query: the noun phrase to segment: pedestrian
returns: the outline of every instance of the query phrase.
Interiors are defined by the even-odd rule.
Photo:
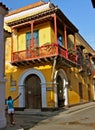
[[[13,100],[11,96],[9,96],[7,101],[8,111],[9,118],[11,126],[15,125],[14,119],[13,115],[14,117],[14,101],[16,101],[21,95],[21,93],[14,99]]]

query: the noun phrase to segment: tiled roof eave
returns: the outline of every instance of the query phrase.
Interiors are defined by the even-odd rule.
[[[40,18],[40,17],[49,15],[55,13],[57,10],[57,8],[53,8],[55,9],[50,9],[40,13],[27,17],[26,17],[22,19],[16,20],[17,21],[8,22],[7,25],[11,27],[15,25],[19,25],[18,24],[27,22],[33,20]]]
[[[64,23],[68,25],[69,27],[73,29],[74,32],[78,32],[78,30],[69,20],[61,11],[61,10],[57,8],[59,7],[54,7],[56,8],[50,8],[50,9],[40,13],[27,17],[14,21],[10,22],[7,23],[7,25],[11,27],[14,26],[25,23],[30,22],[33,20],[39,20],[41,18],[49,16],[53,16],[51,15],[55,13],[60,16]]]
[[[47,2],[39,1],[37,2],[33,3],[35,4],[30,4],[21,8],[19,8],[15,10],[9,12],[6,16],[15,15],[13,14],[19,13],[23,11],[28,10],[32,8],[32,9],[40,6],[43,5],[47,4]]]

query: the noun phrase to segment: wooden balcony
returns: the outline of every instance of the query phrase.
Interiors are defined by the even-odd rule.
[[[48,45],[44,45],[40,47],[31,48],[27,50],[17,51],[19,52],[13,52],[12,57],[12,59],[11,64],[17,66],[36,63],[39,62],[44,61],[47,62],[45,61],[50,61],[54,58],[52,57],[58,56],[62,58],[66,61],[70,63],[76,64],[76,55],[72,55],[74,54],[70,55],[72,56],[68,55],[68,51],[64,48],[60,46],[57,44],[46,44]]]

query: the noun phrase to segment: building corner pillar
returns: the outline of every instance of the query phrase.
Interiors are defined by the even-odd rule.
[[[0,128],[2,128],[6,127],[7,121],[6,122],[5,109],[5,105],[4,107],[5,103],[5,84],[6,80],[4,79],[0,79],[0,93],[1,91],[0,95],[0,99],[3,99],[1,100],[0,101],[0,117],[3,117],[1,118],[0,119]]]

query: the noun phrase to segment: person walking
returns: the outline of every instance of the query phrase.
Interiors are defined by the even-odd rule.
[[[15,125],[14,119],[13,115],[14,117],[14,101],[16,101],[21,95],[21,93],[14,99],[13,100],[11,96],[9,96],[7,101],[8,111],[9,118],[11,126]]]

